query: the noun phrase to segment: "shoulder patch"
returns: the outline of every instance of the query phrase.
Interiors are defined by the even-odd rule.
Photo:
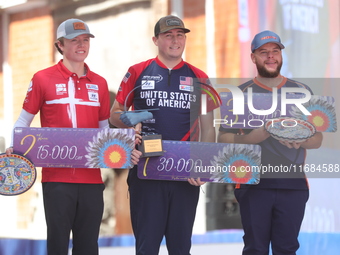
[[[129,72],[127,72],[123,79],[123,82],[126,83],[127,82],[131,75],[131,73]]]

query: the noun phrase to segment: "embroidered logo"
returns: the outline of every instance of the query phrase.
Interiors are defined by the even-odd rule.
[[[94,84],[86,84],[86,88],[89,89],[94,90],[98,90],[98,85]]]
[[[194,88],[193,86],[187,85],[179,85],[179,89],[182,91],[184,91],[193,92]]]
[[[100,102],[99,101],[98,93],[96,92],[88,92],[88,96],[90,101]]]
[[[67,91],[66,84],[55,84],[56,88],[56,95],[63,95],[67,93]]]
[[[142,80],[142,90],[151,89],[155,89],[155,81],[153,80]]]
[[[29,87],[27,93],[31,92],[33,89],[33,82],[31,81],[29,85]]]
[[[159,74],[157,75],[152,76],[148,75],[144,75],[142,79],[143,80],[152,80],[156,82],[157,83],[163,80],[163,76]]]

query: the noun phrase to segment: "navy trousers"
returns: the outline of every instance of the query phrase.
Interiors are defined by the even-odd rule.
[[[130,198],[130,204],[132,225],[136,241],[136,255],[158,255],[161,242],[164,236],[169,255],[190,255],[192,230],[194,222],[199,195],[199,187],[191,185],[186,181],[174,181],[142,180],[137,177],[137,170],[136,167],[129,171],[128,181]]]
[[[43,184],[43,196],[47,229],[47,245],[48,255],[68,255],[70,235],[71,231],[73,244],[72,255],[98,255],[98,240],[99,232],[103,211],[103,196],[104,184],[80,184],[68,183],[48,182]]]
[[[298,236],[304,215],[305,206],[309,196],[309,190],[272,189],[244,188],[239,189],[235,189],[235,196],[239,203],[242,223],[245,233],[243,238],[244,244],[243,255],[269,255],[269,246],[271,245],[273,255],[295,255],[299,247]]]

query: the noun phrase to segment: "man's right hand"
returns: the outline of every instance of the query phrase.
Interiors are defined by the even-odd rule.
[[[145,120],[147,120],[153,118],[153,114],[151,112],[145,111],[141,111],[139,112],[125,112],[121,113],[120,118],[121,121],[126,125],[130,127],[132,127],[141,122]]]

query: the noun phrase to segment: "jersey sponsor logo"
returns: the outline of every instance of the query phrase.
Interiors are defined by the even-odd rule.
[[[156,123],[155,119],[153,118],[154,119],[149,119],[142,122],[144,123]]]
[[[56,88],[56,94],[58,95],[62,95],[67,93],[67,91],[66,84],[55,84]]]
[[[274,39],[276,40],[278,38],[274,36],[266,36],[259,39],[261,40]]]
[[[180,84],[183,85],[191,85],[189,86],[193,85],[193,79],[192,77],[180,76]]]
[[[96,92],[88,92],[89,100],[92,101],[99,102],[99,100],[98,93]]]
[[[193,92],[194,88],[193,86],[187,85],[179,85],[179,89],[183,91],[186,91]]]
[[[142,87],[141,86],[142,90],[150,89],[154,89],[155,87],[155,81],[153,80],[142,80],[142,85],[141,83]]]
[[[33,82],[31,81],[29,85],[27,93],[30,93],[28,92],[32,91],[33,87]]]
[[[123,79],[123,82],[126,83],[131,75],[131,73],[127,72]]]
[[[28,95],[33,89],[33,83],[31,80],[26,94],[26,96],[24,102],[24,103],[28,103],[29,102]]]
[[[163,76],[159,74],[158,75],[154,75],[152,76],[148,75],[144,75],[142,79],[143,80],[152,80],[156,82],[157,83],[163,80]]]
[[[86,88],[89,89],[94,90],[98,90],[98,85],[94,84],[86,84]]]

